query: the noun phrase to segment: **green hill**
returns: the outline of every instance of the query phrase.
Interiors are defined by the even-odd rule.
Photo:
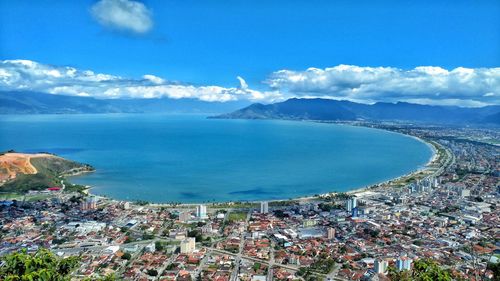
[[[14,153],[1,154],[3,164],[8,167],[0,169],[0,173],[5,173],[8,171],[15,171],[15,178],[7,180],[0,186],[0,192],[25,193],[31,190],[43,190],[52,187],[61,187],[61,180],[65,177],[93,171],[94,169],[92,166],[65,159],[51,154],[37,154],[36,157],[31,157],[30,154],[16,154],[17,159],[13,160],[11,158]],[[26,165],[26,163],[30,164],[36,169],[36,173],[27,173],[25,167],[16,167],[16,165]],[[27,160],[23,159],[21,158],[26,155]],[[4,164],[9,161],[12,163]]]

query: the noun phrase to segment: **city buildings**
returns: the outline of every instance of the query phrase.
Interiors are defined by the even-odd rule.
[[[266,201],[264,201],[260,203],[260,213],[265,214],[267,214],[269,212],[268,207],[268,202]]]
[[[403,256],[403,257],[398,258],[396,261],[396,266],[397,270],[401,271],[405,270],[409,270],[411,269],[412,259]]]
[[[206,219],[207,217],[207,209],[205,205],[198,205],[196,209],[196,217],[200,219]]]
[[[335,228],[331,227],[330,226],[327,230],[327,238],[330,239],[334,239],[335,237]]]
[[[183,254],[188,254],[193,253],[193,252],[195,249],[195,238],[193,237],[188,237],[181,241],[180,246],[180,252]]]
[[[95,210],[97,207],[98,200],[97,197],[93,196],[89,196],[87,199],[82,202],[80,206],[81,210]]]
[[[385,274],[387,273],[388,263],[386,260],[382,259],[376,259],[374,263],[374,269],[375,273],[380,274]]]
[[[347,198],[345,205],[346,203],[346,208],[347,212],[352,213],[352,210],[357,207],[357,199],[356,197],[352,197],[348,199]]]

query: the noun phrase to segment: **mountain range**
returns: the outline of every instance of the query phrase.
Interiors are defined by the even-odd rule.
[[[210,102],[187,98],[177,99],[162,98],[140,99],[98,99],[90,97],[83,97],[49,94],[36,92],[20,91],[0,91],[0,114],[65,114],[88,113],[194,113],[217,114],[233,111],[251,104],[246,101]]]
[[[424,105],[402,102],[392,103],[380,102],[373,104],[365,104],[342,100],[293,98],[282,102],[267,104],[256,103],[252,104],[246,101],[212,102],[186,98],[178,99],[162,98],[140,99],[98,99],[90,97],[83,97],[60,95],[23,91],[0,91],[0,114],[64,114],[87,113],[201,113],[214,115],[210,118],[243,119],[270,119],[340,121],[353,121],[357,120],[374,121],[396,121],[459,125],[475,124],[500,126],[500,106],[496,105],[477,108],[450,106]]]
[[[341,100],[322,99],[318,98],[312,99],[303,99],[293,98],[283,102],[268,104],[264,104],[256,103],[230,113],[215,116],[211,118],[244,119],[276,119],[299,120],[327,120],[348,121],[352,120],[379,121],[400,121],[439,124],[446,124],[463,125],[470,124],[493,125],[500,125],[500,106],[487,106],[479,108],[470,108],[454,106],[440,106],[415,104],[403,102],[391,103],[380,102],[373,104],[364,104]]]

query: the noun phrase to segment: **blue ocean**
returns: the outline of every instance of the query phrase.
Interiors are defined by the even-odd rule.
[[[333,191],[346,191],[377,183],[405,174],[422,167],[429,161],[433,151],[425,144],[411,137],[376,129],[350,126],[295,121],[261,120],[228,120],[208,119],[202,115],[122,114],[97,114],[93,115],[16,115],[0,116],[0,151],[11,149],[22,152],[51,152],[66,158],[90,164],[96,168],[96,172],[73,178],[72,182],[92,186],[93,193],[119,199],[159,202],[197,202],[284,199]]]

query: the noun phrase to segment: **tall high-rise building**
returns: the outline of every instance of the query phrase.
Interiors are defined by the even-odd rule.
[[[434,177],[433,180],[433,182],[432,187],[435,188],[439,187],[439,180],[438,179]]]
[[[353,209],[352,207],[351,213],[351,217],[356,218],[358,217],[359,211],[358,207],[354,207]]]
[[[350,213],[351,213],[353,208],[357,207],[357,198],[355,197],[351,197],[353,198],[349,198],[346,202],[346,210]]]
[[[265,214],[267,214],[269,212],[268,207],[268,202],[266,201],[264,201],[260,203],[260,213]]]
[[[406,270],[410,270],[411,269],[412,259],[404,256],[396,260],[396,268],[400,271]]]
[[[204,219],[208,218],[207,217],[207,209],[205,205],[199,205],[198,207],[197,205],[196,214],[197,218]]]
[[[330,239],[334,239],[335,237],[335,228],[331,227],[330,226],[327,230],[327,238]]]
[[[378,274],[386,274],[388,266],[388,262],[386,260],[380,259],[376,259],[374,263],[374,271]]]
[[[195,238],[193,237],[188,237],[180,242],[180,251],[182,254],[186,254],[193,253],[193,252],[195,249]]]

